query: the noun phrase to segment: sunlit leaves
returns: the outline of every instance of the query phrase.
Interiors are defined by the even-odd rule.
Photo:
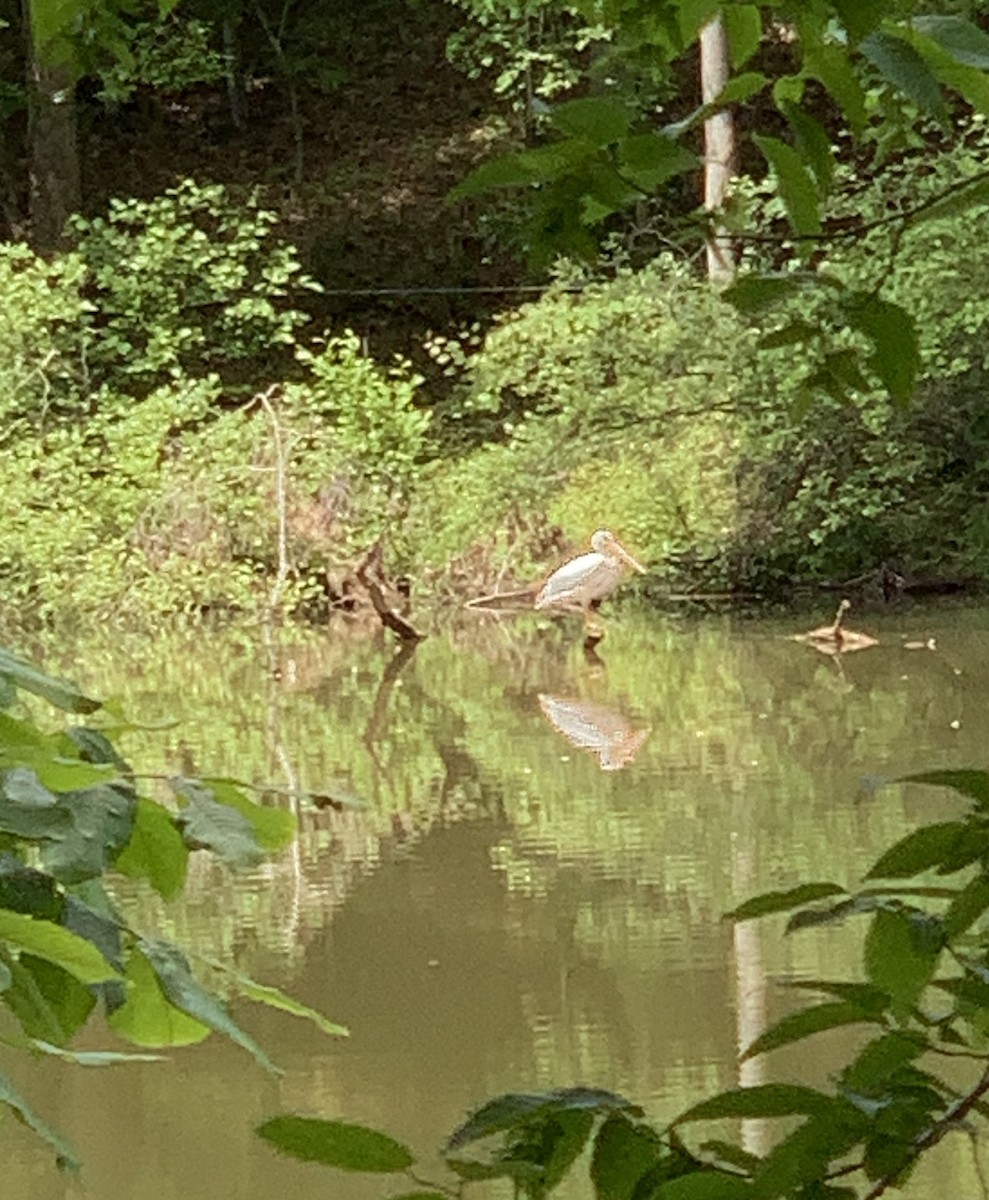
[[[180,893],[185,882],[189,850],[171,814],[158,803],[142,798],[137,801],[130,839],[115,859],[114,868],[124,874],[138,878],[145,877],[164,899],[171,899]]]
[[[49,921],[39,920],[23,914],[0,909],[0,940],[21,951],[25,951],[58,966],[83,983],[97,983],[118,978],[118,973],[93,944],[64,928]]]
[[[156,973],[146,955],[136,950],[129,955],[126,972],[128,989],[126,1003],[108,1016],[108,1023],[113,1030],[134,1044],[154,1048],[187,1045],[202,1041],[210,1032],[210,1026],[193,1018],[170,1002],[162,990]]]
[[[360,1125],[289,1115],[270,1119],[257,1129],[259,1136],[283,1153],[307,1162],[316,1162],[343,1170],[373,1173],[395,1173],[405,1171],[414,1164],[415,1158],[409,1149],[386,1134]]]

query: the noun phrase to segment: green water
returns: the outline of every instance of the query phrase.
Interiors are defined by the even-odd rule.
[[[582,653],[575,627],[477,621],[426,641],[407,659],[367,633],[280,631],[272,654],[252,631],[200,631],[150,638],[104,634],[44,655],[45,665],[121,702],[129,716],[148,722],[180,718],[175,728],[127,736],[124,748],[141,771],[227,774],[325,794],[349,807],[303,808],[298,846],[255,874],[237,876],[195,855],[186,896],[170,906],[124,880],[115,889],[133,924],[238,966],[350,1026],[351,1038],[335,1041],[289,1015],[240,1006],[236,1015],[285,1071],[270,1078],[242,1051],[217,1039],[171,1055],[168,1062],[95,1071],[4,1053],[4,1067],[86,1162],[78,1181],[56,1176],[45,1150],[10,1120],[0,1125],[5,1197],[117,1200],[253,1200],[290,1190],[294,1200],[385,1196],[402,1190],[278,1158],[251,1134],[261,1119],[288,1110],[375,1123],[411,1143],[429,1167],[436,1146],[467,1109],[496,1092],[585,1083],[624,1091],[660,1121],[709,1092],[738,1081],[737,1048],[795,1002],[785,979],[855,973],[858,932],[842,928],[783,939],[779,920],[731,927],[719,915],[753,892],[817,878],[852,883],[903,830],[951,809],[950,799],[934,790],[875,784],[913,770],[988,764],[989,612],[969,606],[858,617],[881,645],[836,661],[784,637],[804,622],[615,617],[595,662]],[[747,1066],[746,1082],[804,1072],[824,1079],[842,1046],[829,1035]],[[976,1180],[970,1151],[964,1143],[918,1174],[910,1195],[963,1194]],[[111,1036],[93,1031],[87,1044],[107,1046]],[[935,649],[905,649],[934,637]]]

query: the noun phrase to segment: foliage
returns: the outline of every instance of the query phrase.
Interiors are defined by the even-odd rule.
[[[215,34],[211,24],[194,18],[182,20],[173,12],[163,20],[139,22],[129,29],[128,55],[118,57],[100,71],[101,84],[100,99],[117,105],[130,100],[138,89],[142,87],[166,94],[184,91],[194,85],[214,83],[223,78],[227,68],[226,62],[213,46]]]
[[[903,782],[951,789],[965,804],[955,819],[918,828],[884,853],[853,892],[834,882],[810,884],[753,898],[729,915],[737,922],[789,912],[787,932],[865,917],[868,923],[863,942],[864,981],[814,979],[798,984],[822,1000],[783,1017],[742,1051],[745,1060],[843,1026],[858,1025],[867,1036],[824,1091],[798,1082],[777,1082],[732,1089],[699,1101],[661,1130],[646,1122],[642,1111],[620,1096],[584,1087],[499,1096],[485,1103],[451,1134],[444,1148],[444,1163],[454,1183],[425,1183],[413,1170],[413,1152],[373,1130],[313,1118],[275,1117],[257,1131],[283,1153],[345,1169],[408,1175],[432,1195],[451,1195],[470,1182],[506,1177],[520,1194],[538,1200],[555,1191],[581,1156],[588,1165],[591,1190],[601,1200],[644,1194],[713,1200],[747,1197],[876,1197],[905,1182],[919,1158],[951,1133],[971,1130],[988,1113],[983,1099],[989,1091],[986,1014],[989,1010],[989,866],[989,772],[953,769],[909,776]],[[759,1154],[723,1139],[693,1132],[699,1126],[719,1135],[726,1120],[782,1121],[776,1143]],[[959,1088],[957,1061],[967,1062],[970,1082]]]
[[[10,601],[46,620],[71,603],[76,612],[147,613],[255,607],[268,590],[266,579],[277,557],[277,438],[263,407],[239,395],[259,378],[289,379],[279,402],[293,575],[292,603],[321,588],[326,567],[365,547],[401,514],[426,448],[427,415],[415,406],[420,381],[402,361],[384,370],[369,360],[353,335],[335,337],[322,346],[300,344],[296,335],[305,315],[288,305],[289,287],[309,288],[292,249],[271,244],[272,214],[251,204],[237,207],[219,187],[200,188],[189,181],[151,201],[114,202],[107,217],[77,222],[79,250],[46,264],[22,246],[0,254],[0,295],[12,314],[0,339],[0,434],[7,448],[7,520],[0,535],[0,574]]]
[[[448,59],[473,78],[491,76],[493,95],[509,99],[513,107],[528,121],[533,119],[539,102],[550,100],[576,86],[580,81],[582,61],[588,48],[605,35],[604,27],[588,24],[583,18],[578,5],[549,5],[539,0],[452,0],[464,13],[463,23],[447,40]]]
[[[272,348],[291,346],[296,332],[307,316],[284,302],[293,289],[316,290],[315,283],[302,274],[294,248],[274,244],[275,215],[252,198],[242,205],[233,203],[220,185],[202,186],[187,180],[150,201],[112,200],[106,217],[74,219],[80,255],[87,269],[87,289],[100,316],[93,324],[86,355],[97,379],[119,384],[125,378],[156,379],[204,369],[224,370],[243,360],[255,360],[255,371]]]
[[[98,1009],[114,1033],[139,1047],[159,1049],[197,1042],[218,1031],[249,1052],[265,1069],[276,1070],[261,1048],[231,1018],[220,998],[198,980],[180,948],[127,924],[113,904],[105,878],[111,870],[146,881],[164,898],[173,898],[182,891],[191,851],[208,851],[232,867],[255,864],[268,853],[283,849],[295,834],[291,813],[256,803],[244,786],[229,779],[169,779],[170,803],[157,799],[121,756],[110,737],[112,725],[39,723],[25,698],[35,695],[68,715],[90,717],[100,713],[101,703],[0,648],[0,1000],[20,1033],[6,1044],[92,1065],[150,1059],[148,1055],[72,1049],[72,1041]],[[0,1101],[53,1147],[61,1166],[75,1165],[72,1149],[37,1116],[5,1076],[0,1076]],[[281,993],[234,973],[228,976],[227,986],[247,997],[312,1019],[327,1032],[345,1032]]]

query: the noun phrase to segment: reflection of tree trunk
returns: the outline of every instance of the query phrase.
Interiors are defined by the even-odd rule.
[[[81,207],[80,161],[78,151],[74,72],[70,60],[55,61],[51,46],[39,46],[33,30],[31,0],[24,0],[23,13],[29,42],[28,67],[30,174],[30,209],[33,246],[41,253],[49,253],[63,244],[66,220]]]
[[[729,190],[730,180],[734,172],[736,153],[734,119],[729,108],[708,117],[704,126],[704,207],[714,214],[724,206]],[[720,13],[702,28],[700,35],[702,102],[708,104],[715,100],[727,84],[730,74],[728,33]],[[709,235],[707,247],[708,278],[715,281],[730,280],[735,272],[734,253],[730,241],[722,227],[716,225]]]
[[[761,933],[758,921],[734,922],[733,940],[736,974],[736,1015],[738,1048],[740,1053],[766,1028],[766,982],[761,953]],[[739,904],[751,895],[755,885],[757,831],[754,811],[741,781],[734,783],[731,860],[733,904]],[[765,1120],[742,1121],[742,1145],[745,1150],[760,1155],[767,1153],[770,1145],[770,1128]],[[739,1069],[739,1084],[746,1088],[765,1082],[764,1056],[741,1062]]]

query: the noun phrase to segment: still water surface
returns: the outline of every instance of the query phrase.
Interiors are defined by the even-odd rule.
[[[126,880],[114,886],[131,922],[273,983],[352,1029],[349,1040],[334,1040],[291,1016],[239,1005],[235,1014],[286,1072],[268,1077],[244,1052],[215,1038],[159,1063],[93,1070],[8,1056],[5,1068],[86,1162],[81,1180],[58,1177],[46,1152],[9,1120],[0,1127],[4,1196],[37,1200],[85,1196],[100,1200],[253,1200],[289,1192],[295,1200],[362,1200],[403,1190],[280,1159],[252,1136],[255,1125],[280,1111],[297,1111],[372,1123],[411,1143],[429,1171],[435,1148],[469,1108],[495,1093],[585,1083],[625,1092],[660,1122],[712,1091],[738,1082],[737,1047],[795,1003],[785,979],[855,975],[858,931],[840,928],[783,939],[781,918],[731,928],[719,916],[749,894],[813,879],[853,883],[893,838],[952,807],[940,791],[877,783],[917,769],[988,765],[989,611],[950,606],[860,619],[881,645],[837,661],[784,637],[801,623],[711,619],[698,623],[624,613],[613,621],[598,661],[587,660],[569,627],[480,623],[427,641],[406,658],[387,643],[341,631],[280,631],[273,658],[252,631],[200,631],[150,639],[107,634],[43,656],[47,666],[122,704],[129,717],[150,723],[178,717],[176,728],[130,735],[124,745],[140,771],[232,774],[327,795],[354,807],[303,807],[298,845],[255,874],[237,876],[196,854],[186,895],[170,906]],[[749,1065],[745,1083],[810,1071],[824,1080],[843,1046],[826,1036]],[[961,1145],[918,1174],[909,1195],[966,1194],[976,1185],[971,1151]]]

